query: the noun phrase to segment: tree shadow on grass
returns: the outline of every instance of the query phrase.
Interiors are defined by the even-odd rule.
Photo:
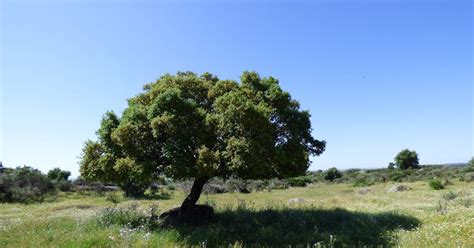
[[[420,220],[410,216],[397,214],[392,212],[376,213],[353,212],[342,209],[325,210],[315,209],[272,209],[256,211],[247,209],[227,210],[217,213],[213,222],[207,226],[191,227],[183,226],[172,228],[178,232],[181,240],[190,245],[199,245],[206,242],[209,247],[226,246],[240,242],[247,246],[277,246],[300,245],[304,247],[318,243],[325,245],[332,245],[336,247],[347,246],[393,246],[396,239],[392,232],[399,229],[410,230],[420,226]]]

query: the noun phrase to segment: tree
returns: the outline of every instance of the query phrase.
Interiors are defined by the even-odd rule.
[[[473,156],[469,162],[468,161],[468,166],[473,167],[474,169],[474,158]]]
[[[338,178],[341,178],[342,176],[342,174],[336,169],[338,168],[333,167],[331,168],[330,168],[325,172],[324,179],[332,182],[333,181]]]
[[[415,151],[411,151],[407,149],[405,149],[400,152],[397,155],[394,159],[396,164],[398,168],[404,169],[413,168],[418,168],[419,166],[419,160],[418,155]]]
[[[54,181],[67,181],[69,177],[72,174],[68,171],[64,171],[59,168],[55,168],[49,171],[48,170],[47,177],[50,179]]]
[[[179,72],[175,75],[166,74],[153,83],[146,84],[143,92],[128,100],[128,105],[120,118],[112,112],[106,112],[97,133],[98,141],[87,141],[84,147],[81,162],[81,175],[87,179],[114,182],[121,185],[130,184],[147,184],[160,174],[175,179],[195,179],[191,191],[180,207],[180,217],[186,222],[190,218],[205,183],[212,177],[252,179],[283,178],[304,175],[309,166],[311,155],[319,155],[325,150],[325,142],[314,139],[311,134],[310,113],[300,109],[299,103],[291,98],[290,94],[281,89],[278,80],[272,77],[262,78],[255,72],[243,72],[240,83],[230,80],[220,80],[209,72],[199,76],[191,72]]]
[[[388,169],[391,170],[395,169],[395,164],[391,162],[390,162],[388,166]]]

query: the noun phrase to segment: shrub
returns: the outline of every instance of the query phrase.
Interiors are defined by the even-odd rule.
[[[448,210],[448,205],[447,201],[439,200],[435,208],[436,212],[438,212],[438,213],[443,215],[447,214]]]
[[[25,166],[7,170],[0,174],[0,202],[15,202],[28,203],[43,200],[47,194],[55,192],[54,184],[43,174],[39,171],[30,167]]]
[[[368,175],[359,175],[354,179],[353,184],[354,187],[365,187],[370,186],[374,184],[375,184],[375,181],[372,177]]]
[[[474,172],[469,172],[471,173],[462,174],[460,179],[461,181],[470,182],[474,182]]]
[[[458,203],[467,208],[471,207],[473,205],[474,201],[474,200],[471,196],[471,195],[468,191],[464,190],[460,192],[459,191]]]
[[[453,200],[458,196],[454,193],[455,192],[450,191],[446,193],[442,196],[443,198],[444,199],[448,201]]]
[[[122,195],[118,192],[107,192],[105,195],[105,200],[108,201],[109,201],[116,204],[121,202],[123,200]]]
[[[312,183],[312,177],[310,176],[303,176],[299,177],[295,177],[287,179],[288,184],[292,187],[305,187],[307,184]]]
[[[175,184],[168,184],[167,187],[168,190],[172,191],[176,189],[176,188]]]
[[[282,189],[287,189],[289,186],[286,180],[276,179],[270,179],[268,183],[267,190]]]
[[[97,218],[97,220],[100,224],[108,227],[112,225],[125,226],[132,228],[142,227],[149,227],[154,224],[154,221],[157,217],[156,213],[157,207],[153,205],[150,208],[148,212],[146,210],[140,209],[137,204],[132,204],[128,206],[123,208],[107,208],[100,212]]]
[[[329,169],[325,172],[324,180],[331,181],[331,182],[338,178],[341,178],[342,176],[342,174],[337,170],[338,169],[334,167]]]
[[[429,185],[432,189],[436,190],[440,190],[445,188],[444,187],[440,180],[436,179],[434,179],[429,181]]]
[[[442,184],[444,186],[454,185],[453,184],[452,179],[445,177],[444,179],[443,177]]]
[[[247,181],[243,180],[235,179],[230,179],[226,181],[224,186],[227,190],[227,191],[231,192],[250,193],[250,190],[248,189],[248,185]]]
[[[60,191],[67,192],[73,191],[73,184],[69,181],[59,181],[54,182],[55,185]]]
[[[389,177],[390,180],[393,181],[398,182],[402,182],[406,177],[407,176],[406,171],[403,171],[398,170],[390,172]]]

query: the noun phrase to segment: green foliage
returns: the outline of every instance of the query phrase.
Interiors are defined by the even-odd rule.
[[[304,175],[310,163],[309,156],[321,154],[325,148],[325,142],[313,139],[309,112],[300,109],[299,103],[291,98],[290,94],[281,89],[278,80],[271,78],[260,78],[258,74],[253,72],[243,72],[240,83],[229,80],[221,80],[208,73],[198,76],[191,72],[180,72],[175,75],[166,74],[155,82],[145,85],[144,92],[128,100],[128,105],[120,118],[112,112],[105,113],[97,133],[98,141],[87,141],[84,146],[81,161],[81,174],[85,179],[116,183],[126,188],[127,185],[149,185],[159,174],[174,179],[185,179],[201,177],[230,177],[246,179],[273,178],[285,178]]]
[[[167,185],[167,189],[171,191],[175,190],[176,188],[175,184],[170,183],[170,184]]]
[[[121,202],[122,200],[123,202],[123,198],[121,194],[122,193],[117,192],[106,192],[105,195],[105,200],[116,204]]]
[[[394,160],[398,168],[403,169],[414,168],[418,168],[419,166],[419,160],[418,155],[415,151],[411,151],[407,149],[405,149],[398,153]]]
[[[49,171],[48,170],[47,177],[54,183],[55,187],[61,191],[65,192],[73,190],[73,186],[71,182],[67,180],[70,176],[72,174],[68,171],[64,171],[59,168],[55,168]]]
[[[308,175],[308,176],[295,177],[287,179],[289,186],[294,187],[304,187],[308,184],[313,182],[313,177]]]
[[[462,190],[458,195],[458,203],[467,208],[471,207],[474,203],[474,198],[472,198],[470,192],[466,190]]]
[[[107,227],[114,225],[123,226],[131,228],[144,227],[150,227],[154,225],[153,221],[157,218],[156,213],[157,207],[152,205],[148,212],[142,209],[141,210],[137,204],[131,204],[126,207],[122,208],[107,208],[100,212],[97,218],[98,223]]]
[[[342,176],[342,174],[337,170],[338,169],[334,167],[329,169],[325,172],[324,179],[331,182],[338,178],[341,178]]]
[[[474,158],[473,156],[469,162],[468,161],[468,166],[474,168]]]
[[[40,171],[29,167],[25,166],[23,167],[18,167],[15,169],[5,169],[0,175],[0,202],[16,202],[27,203],[44,200],[47,195],[55,192],[54,184],[44,175]]]
[[[64,171],[59,168],[55,168],[49,171],[48,170],[47,176],[50,180],[59,181],[67,181],[71,174],[72,173],[68,171]]]
[[[474,182],[474,172],[470,172],[468,173],[464,173],[462,174],[460,179],[461,181],[470,182]]]
[[[396,169],[395,168],[396,165],[394,163],[390,162],[387,168],[390,170]]]
[[[69,181],[53,181],[57,189],[63,192],[67,192],[75,190],[73,184]]]
[[[429,181],[429,185],[432,189],[436,190],[440,190],[445,188],[444,187],[441,181],[437,179],[434,179]]]
[[[448,201],[454,200],[457,196],[457,194],[452,191],[448,191],[447,193],[443,194],[442,198],[443,196],[443,200],[444,199]]]
[[[268,181],[268,185],[267,183],[264,183],[265,187],[263,188],[269,191],[273,190],[284,189],[288,188],[289,185],[288,184],[285,180],[275,179],[273,179]]]
[[[359,175],[353,180],[352,185],[355,187],[365,187],[370,186],[375,184],[375,181],[373,177],[369,175],[364,173]]]

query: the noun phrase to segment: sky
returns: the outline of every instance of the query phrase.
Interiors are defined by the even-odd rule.
[[[45,172],[57,166],[70,171],[78,177],[78,162],[83,144],[88,139],[94,140],[101,117],[108,109],[121,113],[126,106],[126,99],[140,93],[143,85],[156,80],[160,75],[179,71],[210,72],[222,79],[238,80],[243,71],[250,70],[279,79],[282,87],[301,103],[302,108],[310,111],[314,137],[327,141],[327,149],[320,157],[312,158],[311,170],[325,169],[333,166],[341,169],[386,167],[400,150],[407,148],[417,150],[421,164],[466,162],[474,155],[473,138],[473,7],[471,1],[444,0],[288,1],[236,1],[90,1],[21,1],[4,0],[0,2],[1,13],[0,161],[7,167],[29,165]]]

